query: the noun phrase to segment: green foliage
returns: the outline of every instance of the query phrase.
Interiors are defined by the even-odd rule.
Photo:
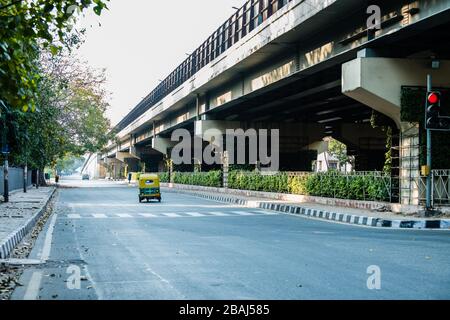
[[[93,82],[86,86],[86,73],[74,75],[73,71],[78,69],[60,63],[63,50],[69,50],[80,43],[80,32],[74,29],[75,20],[82,12],[91,7],[97,15],[106,9],[105,0],[42,0],[28,1],[0,0],[0,114],[3,121],[0,121],[0,131],[3,145],[8,144],[11,151],[11,163],[18,165],[24,164],[41,169],[48,165],[53,166],[68,153],[76,154],[97,150],[103,146],[108,138],[104,132],[110,125],[103,115],[107,105],[103,101],[104,95],[96,90]],[[48,55],[50,64],[59,68],[50,69],[43,63]]]
[[[110,123],[104,116],[107,106],[105,93],[100,89],[102,82],[103,76],[83,67],[70,56],[54,56],[48,55],[48,60],[41,58],[39,66],[41,75],[41,79],[38,84],[38,110],[33,113],[26,113],[19,109],[9,107],[3,103],[3,113],[4,121],[0,121],[0,131],[4,130],[6,124],[5,136],[11,150],[11,163],[17,165],[27,164],[31,167],[42,168],[49,166],[53,167],[59,159],[63,159],[68,154],[78,156],[88,152],[95,152],[101,150],[111,136],[108,134]]]
[[[293,176],[289,176],[285,173],[279,173],[275,175],[265,175],[255,172],[231,171],[228,177],[228,184],[230,188],[236,189],[296,194],[347,199],[364,200],[374,200],[389,201],[389,177],[372,174],[362,175],[346,175],[338,172],[316,173],[312,173],[307,175]]]
[[[371,117],[370,122],[373,128],[379,128],[386,133],[386,146],[385,161],[383,169],[383,173],[389,174],[391,173],[393,164],[392,154],[393,140],[393,128],[395,125],[391,119],[385,115],[374,110],[373,109]]]
[[[58,53],[62,46],[73,44],[71,35],[76,16],[87,8],[92,7],[97,14],[101,14],[102,10],[106,8],[105,1],[99,0],[44,0],[28,1],[0,0],[0,100],[12,107],[26,112],[29,110],[34,111],[37,105],[38,83],[41,76],[36,64],[42,47],[54,54]]]
[[[222,174],[220,170],[213,170],[215,171],[203,172],[173,172],[173,181],[174,183],[190,185],[208,186],[211,187],[220,187],[222,183]]]
[[[422,165],[426,164],[426,132],[424,124],[425,114],[425,110],[426,88],[422,87],[403,87],[401,95],[401,120],[404,121],[414,123],[418,123],[420,128],[419,141],[420,139],[420,164]],[[450,153],[450,133],[448,132],[432,131],[432,169],[446,169],[450,167],[450,159],[448,156]],[[437,89],[442,92],[441,109],[441,116],[450,116],[450,90],[446,89]]]
[[[345,199],[381,201],[390,201],[389,188],[390,176],[377,173],[361,175],[348,175],[338,172],[316,173],[294,176],[290,176],[286,173],[282,172],[271,175],[267,175],[254,171],[249,171],[231,170],[228,175],[228,187],[233,189],[296,194]],[[207,172],[174,172],[174,182],[180,184],[195,185],[217,187],[221,187],[221,172],[219,170]],[[169,182],[168,172],[160,173],[160,178],[161,182]]]
[[[288,191],[288,178],[287,174],[283,173],[272,175],[265,175],[258,172],[230,171],[228,175],[228,185],[230,188],[248,190],[272,192],[287,193]]]
[[[80,168],[84,163],[85,161],[84,157],[76,156],[75,156],[68,154],[62,158],[57,160],[55,167],[56,171],[58,172],[58,174],[62,173],[67,174],[69,175],[74,173],[76,169]]]
[[[170,182],[169,179],[169,173],[167,172],[161,172],[163,173],[159,173],[160,182],[162,183],[166,183]]]
[[[347,149],[346,145],[335,139],[331,138],[329,141],[329,145],[328,147],[329,153],[337,159],[338,163],[338,167],[340,168],[346,164],[351,163],[351,159],[350,158],[347,154]]]
[[[403,87],[401,95],[401,121],[410,122],[423,122],[425,115],[425,98],[426,92],[425,88],[415,87],[417,88],[409,87]]]

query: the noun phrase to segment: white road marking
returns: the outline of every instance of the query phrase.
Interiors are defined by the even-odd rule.
[[[104,214],[92,214],[93,217],[99,219],[106,218],[108,217]]]
[[[172,218],[182,217],[178,214],[174,213],[162,213],[161,215]]]
[[[57,214],[53,214],[52,218],[51,218],[49,226],[47,230],[42,250],[39,255],[42,262],[46,262],[49,258],[51,250],[52,238],[55,225],[57,217]],[[36,300],[38,297],[41,282],[42,278],[42,272],[33,272],[29,282],[24,296],[24,300]]]
[[[222,212],[217,211],[214,211],[210,212],[206,212],[209,214],[216,216],[229,216],[229,214]]]
[[[42,272],[33,272],[33,273],[27,287],[23,300],[37,300],[38,298],[39,291],[42,278],[43,275]]]
[[[205,213],[197,212],[185,212],[175,213],[171,212],[167,213],[166,212],[158,213],[140,213],[136,215],[146,218],[160,218],[164,217],[175,218],[180,218],[188,216],[191,217],[197,217],[220,216],[229,216],[238,215],[243,216],[266,215],[279,215],[279,213],[275,212],[259,210],[254,210],[250,211],[205,211]],[[132,218],[136,216],[129,214],[123,214],[117,213],[110,216],[103,214],[91,214],[91,217],[98,219],[115,218],[113,217],[124,218]],[[86,216],[82,216],[79,214],[68,214],[67,218],[76,219],[89,218]]]
[[[46,234],[43,248],[40,257],[43,262],[47,261],[50,255],[52,239],[55,224],[57,216],[58,215],[54,214],[50,222],[49,228],[47,230]]]
[[[239,215],[246,216],[254,215],[254,213],[246,211],[233,211],[231,212]]]
[[[121,218],[131,218],[133,217],[129,214],[117,214],[115,215]]]
[[[253,211],[253,212],[261,214],[270,215],[279,215],[279,213],[270,211],[257,210],[259,211]]]
[[[157,217],[157,216],[153,214],[143,213],[142,214],[138,214],[141,216],[147,218],[153,218]]]
[[[184,212],[184,214],[194,217],[204,217],[204,214],[202,214],[198,212]]]

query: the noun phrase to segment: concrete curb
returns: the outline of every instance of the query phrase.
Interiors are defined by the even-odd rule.
[[[450,230],[450,219],[430,220],[425,219],[409,220],[395,219],[395,220],[348,214],[321,210],[309,208],[305,206],[270,202],[271,201],[254,201],[240,198],[235,196],[219,195],[208,193],[176,189],[169,189],[169,192],[183,193],[196,196],[215,201],[240,205],[252,208],[257,208],[279,212],[289,214],[299,215],[343,223],[373,227],[377,227],[401,229],[443,229]]]
[[[57,189],[53,188],[48,198],[38,211],[30,218],[28,219],[26,223],[14,231],[8,236],[6,238],[0,245],[0,259],[6,259],[13,250],[32,229],[33,229],[37,222],[45,212],[50,201],[54,195]]]

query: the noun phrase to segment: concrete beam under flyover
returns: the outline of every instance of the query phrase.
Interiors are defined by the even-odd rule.
[[[401,127],[400,110],[401,100],[401,90],[402,86],[426,86],[426,80],[427,74],[433,75],[433,86],[440,87],[450,87],[450,61],[441,61],[441,67],[438,69],[430,69],[430,60],[406,59],[384,58],[373,57],[375,58],[358,58],[343,64],[342,69],[342,93],[390,117],[396,123],[399,128]]]
[[[157,137],[152,138],[152,146],[151,148],[163,154],[164,155],[168,155],[168,151],[170,147],[171,148],[176,145],[177,142],[173,141],[172,142],[170,138],[163,138],[159,136],[155,136]]]

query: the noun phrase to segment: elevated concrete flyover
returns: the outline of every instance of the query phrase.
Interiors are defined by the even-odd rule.
[[[280,155],[282,167],[289,170],[307,170],[299,158],[305,157],[309,147],[326,136],[332,136],[346,144],[350,153],[356,156],[356,170],[379,170],[383,168],[386,149],[386,132],[380,127],[374,128],[370,123],[375,111],[386,116],[384,125],[392,127],[394,151],[398,153],[395,175],[414,177],[419,171],[419,162],[409,162],[401,150],[403,145],[415,145],[409,139],[417,139],[418,132],[406,139],[406,131],[410,133],[412,129],[401,122],[399,101],[402,85],[425,85],[425,74],[431,71],[441,86],[449,86],[446,60],[450,60],[450,0],[419,0],[415,1],[385,0],[369,2],[381,9],[381,23],[377,29],[368,28],[368,2],[356,0],[263,1],[250,0],[228,20],[121,121],[116,128],[119,141],[130,139],[130,149],[147,147],[159,153],[160,157],[168,155],[173,143],[169,138],[175,128],[185,128],[194,135],[214,123],[221,128],[235,128],[237,122],[243,128],[282,128]],[[432,59],[440,59],[442,68],[438,70],[431,70],[428,65]],[[415,195],[401,200],[412,204],[418,201]],[[410,72],[403,72],[405,67],[411,66]],[[404,188],[411,187],[404,180]]]

